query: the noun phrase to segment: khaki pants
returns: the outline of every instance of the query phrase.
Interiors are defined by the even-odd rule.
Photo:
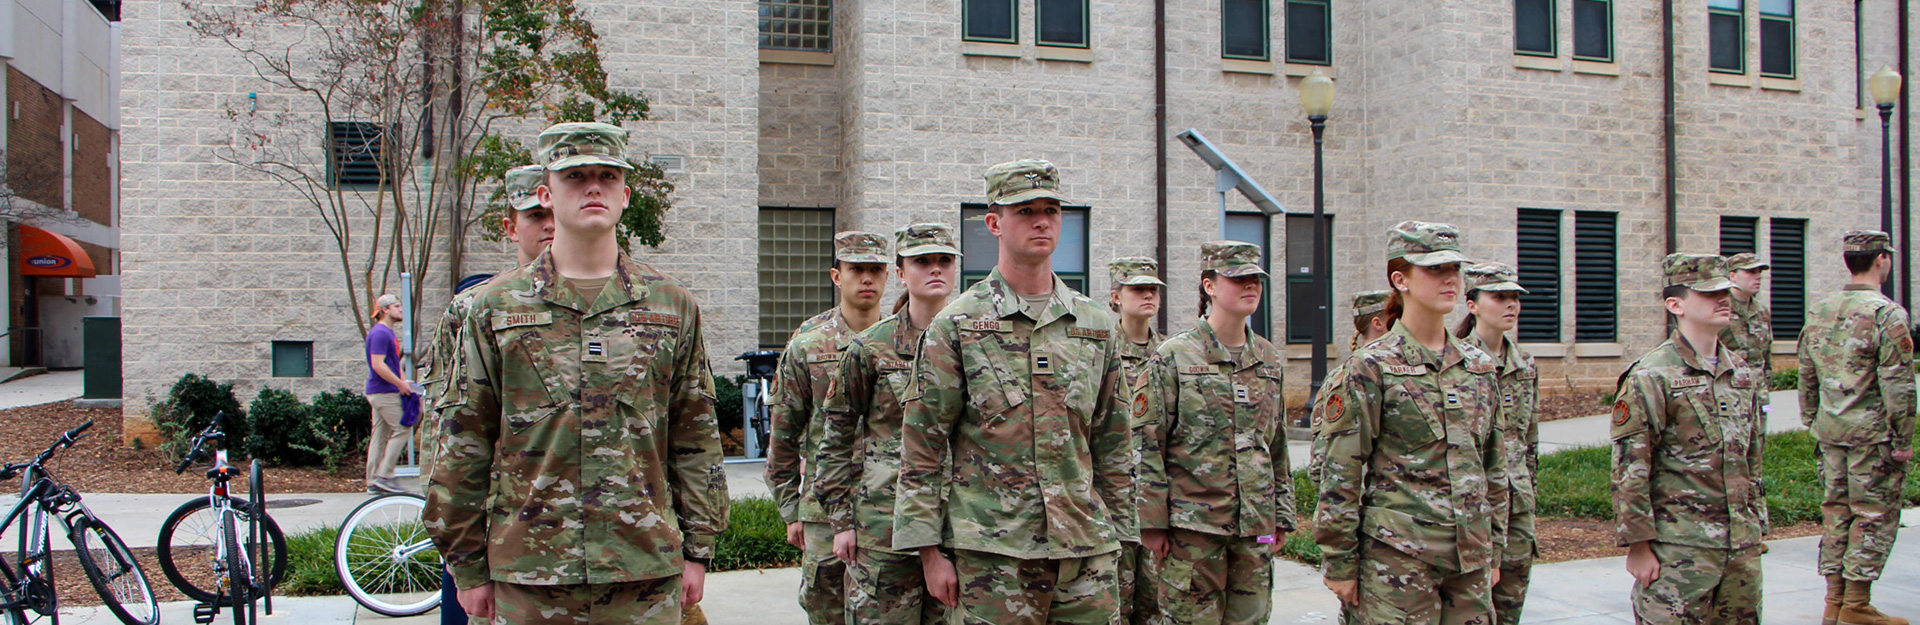
[[[399,393],[379,393],[366,396],[372,408],[372,420],[367,452],[365,480],[370,484],[377,479],[394,477],[397,460],[411,434],[411,428],[401,426],[403,413]]]

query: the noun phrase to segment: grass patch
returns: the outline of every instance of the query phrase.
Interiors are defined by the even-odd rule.
[[[286,578],[274,592],[281,595],[298,596],[336,595],[346,594],[335,572],[333,561],[333,547],[339,528],[334,525],[317,528],[287,536],[288,564]]]
[[[776,503],[766,498],[734,499],[729,514],[729,527],[717,539],[715,557],[709,572],[793,566],[800,562],[802,551],[786,542],[786,525],[781,518]]]

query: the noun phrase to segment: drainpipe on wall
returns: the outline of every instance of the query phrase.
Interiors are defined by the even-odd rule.
[[[1899,94],[1899,149],[1900,193],[1899,198],[1900,240],[1904,246],[1902,250],[1900,272],[1900,300],[1903,307],[1912,310],[1911,294],[1913,281],[1911,270],[1912,251],[1909,201],[1912,182],[1910,160],[1910,90],[1904,81]],[[1898,70],[1903,77],[1910,75],[1909,0],[1899,0],[1897,21],[1898,31]]]
[[[1677,249],[1677,155],[1676,142],[1677,136],[1676,121],[1675,46],[1673,0],[1665,0],[1662,4],[1662,43],[1666,61],[1663,79],[1663,101],[1664,199],[1664,233],[1666,254],[1673,254]]]
[[[1154,0],[1155,69],[1154,77],[1155,101],[1155,158],[1156,192],[1155,217],[1156,232],[1155,243],[1155,258],[1161,270],[1161,276],[1164,281],[1168,273],[1168,189],[1167,148],[1166,33],[1166,0]],[[1168,307],[1164,304],[1170,293],[1163,293],[1161,297],[1163,304],[1158,311],[1156,324],[1163,335],[1168,331]]]

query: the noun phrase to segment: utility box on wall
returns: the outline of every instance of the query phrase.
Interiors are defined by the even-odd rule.
[[[83,341],[84,361],[83,400],[119,400],[122,396],[121,321],[119,317],[86,317],[83,321]]]

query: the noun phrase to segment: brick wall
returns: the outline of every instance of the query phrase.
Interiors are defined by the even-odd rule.
[[[9,65],[7,70],[7,112],[9,126],[7,140],[7,175],[9,184],[19,197],[56,208],[64,206],[62,171],[62,131],[64,102],[59,95]],[[17,106],[18,117],[13,117]]]
[[[110,160],[112,156],[112,130],[76,108],[72,116],[77,145],[72,161],[73,191],[73,208],[83,218],[101,225],[113,226],[113,186],[118,182],[113,179]],[[96,263],[105,274],[106,267]]]

